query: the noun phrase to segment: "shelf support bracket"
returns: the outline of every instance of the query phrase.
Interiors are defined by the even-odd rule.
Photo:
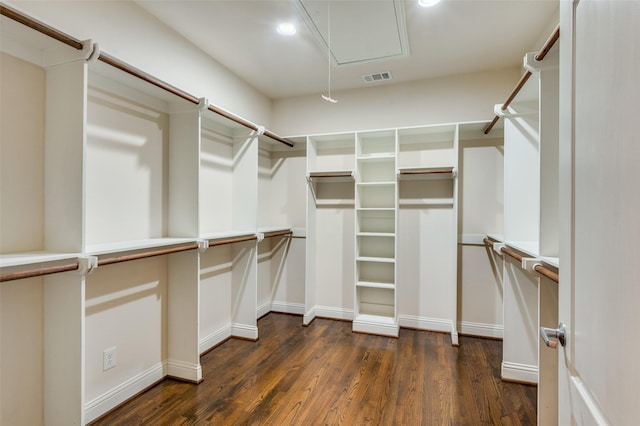
[[[98,256],[82,256],[78,258],[78,269],[74,272],[77,274],[87,276],[94,272],[98,267]]]
[[[505,243],[497,242],[495,243],[493,243],[492,247],[495,253],[496,252],[499,256],[503,256],[503,254],[501,250],[502,248],[507,247]]]

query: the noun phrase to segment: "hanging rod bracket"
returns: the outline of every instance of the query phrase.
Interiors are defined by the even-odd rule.
[[[256,234],[257,239],[257,243],[259,243],[263,241],[264,239],[264,233],[258,232]]]
[[[207,240],[197,240],[198,247],[198,251],[199,253],[203,253],[205,251],[209,248],[209,241]]]
[[[495,244],[494,242],[492,247],[495,253],[496,252],[499,256],[503,256],[501,249],[507,247],[505,243],[497,242]]]
[[[255,131],[255,136],[260,136],[264,135],[265,131],[266,130],[264,126],[258,125],[256,125],[257,129]]]
[[[541,259],[537,257],[533,257],[529,258],[523,257],[522,262],[522,269],[526,271],[531,273],[535,273],[535,267],[539,265],[543,265]]]
[[[542,61],[535,59],[539,52],[531,52],[526,54],[523,59],[523,67],[533,73],[536,73],[542,71],[558,69],[559,67],[559,60],[557,55],[548,56]]]
[[[83,256],[78,258],[78,268],[74,273],[87,276],[94,272],[98,267],[98,256]]]
[[[83,48],[79,50],[71,49],[67,46],[61,46],[51,49],[45,51],[43,57],[42,63],[44,67],[51,67],[59,65],[82,61],[89,63],[91,63],[97,59],[100,55],[100,47],[90,39],[80,42]]]

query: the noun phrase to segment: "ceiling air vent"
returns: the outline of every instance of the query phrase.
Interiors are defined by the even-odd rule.
[[[377,73],[365,75],[362,76],[364,82],[369,83],[384,81],[389,80],[392,78],[390,72],[379,72],[381,73]]]

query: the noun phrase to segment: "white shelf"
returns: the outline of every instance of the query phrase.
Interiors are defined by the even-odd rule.
[[[517,250],[531,257],[539,257],[539,242],[535,241],[506,241],[505,243],[507,246]]]
[[[251,236],[256,234],[256,232],[252,230],[245,230],[241,231],[234,231],[222,232],[210,233],[202,235],[201,238],[202,239],[210,241],[216,241],[225,239],[242,237],[247,236]]]
[[[359,232],[355,235],[358,237],[394,237],[397,235],[394,233],[374,232]]]
[[[390,212],[395,212],[395,208],[363,208],[361,207],[356,209],[359,211],[371,211]]]
[[[393,283],[377,282],[365,281],[361,281],[356,283],[356,287],[373,288],[385,289],[394,290],[395,288],[395,284]]]
[[[6,254],[0,255],[0,268],[7,268],[11,267],[32,265],[67,260],[74,260],[80,256],[80,253],[56,253],[41,251],[29,252]]]
[[[376,153],[372,154],[364,154],[357,157],[358,162],[359,161],[380,161],[395,160],[395,154],[393,153]]]
[[[86,247],[85,253],[89,255],[93,255],[97,256],[109,254],[151,249],[191,243],[194,243],[198,240],[194,238],[155,238],[153,239],[149,239],[129,241],[110,243],[98,244],[90,245]]]
[[[393,186],[397,183],[393,181],[387,181],[383,182],[357,182],[358,187],[359,186],[366,187],[391,187]]]
[[[366,262],[385,263],[395,263],[395,258],[376,257],[372,257],[360,256],[356,258],[356,261],[361,262]]]
[[[542,262],[550,266],[554,267],[558,269],[560,268],[560,259],[556,257],[541,257]]]

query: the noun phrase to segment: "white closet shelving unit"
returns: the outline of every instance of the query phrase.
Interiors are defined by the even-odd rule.
[[[354,259],[353,242],[355,193],[354,178],[356,133],[341,134],[310,136],[306,138],[307,146],[307,229],[306,250],[305,309],[303,322],[306,326],[317,316],[334,318],[353,319],[353,277]]]
[[[552,270],[559,268],[558,251],[558,178],[559,171],[558,148],[558,80],[558,47],[554,46],[543,61],[535,61],[535,53],[525,55],[525,68],[533,74],[505,112],[501,112],[499,104],[495,110],[504,116],[505,170],[504,235],[491,235],[499,243],[496,248],[506,247],[524,258],[522,262],[510,256],[504,256],[504,344],[502,370],[503,379],[538,384],[539,396],[545,395],[538,403],[540,424],[546,423],[545,419],[556,419],[558,405],[551,402],[557,390],[557,353],[542,344],[538,332],[540,326],[557,328],[557,283],[532,271],[532,264],[539,263]],[[552,374],[539,375],[543,370]]]
[[[260,182],[259,154],[286,163],[288,155],[273,154],[281,145],[272,133],[259,134],[250,123],[183,92],[163,89],[170,86],[151,77],[133,77],[125,64],[95,50],[93,42],[78,42],[62,34],[62,43],[2,15],[3,86],[16,89],[2,92],[3,101],[15,105],[16,118],[3,111],[2,166],[2,233],[0,268],[4,282],[0,290],[3,301],[1,337],[3,383],[15,383],[16,393],[0,395],[2,418],[26,424],[85,424],[167,375],[195,383],[203,379],[199,359],[201,352],[231,336],[257,340],[258,239],[286,240],[292,231],[286,217],[273,212],[283,205],[269,206],[273,196],[259,194],[273,186],[273,176],[269,175],[264,186]],[[117,368],[103,370],[103,350],[117,346]],[[282,251],[278,261],[283,265],[287,254]],[[26,157],[34,160],[24,167]]]
[[[353,331],[397,337],[400,326],[451,332],[453,344],[457,344],[456,314],[457,170],[457,124],[413,128],[379,130],[307,137],[307,178],[309,182],[307,216],[306,302],[304,323],[308,324],[317,316],[353,320]]]
[[[398,267],[401,314],[400,324],[404,326],[441,331],[450,333],[452,345],[458,345],[458,334],[456,325],[457,309],[457,198],[458,124],[398,129],[398,159],[399,201],[398,236],[400,248]]]
[[[398,330],[396,260],[396,239],[398,199],[396,173],[396,163],[397,139],[395,130],[378,131],[358,133],[356,137],[356,189],[355,193],[356,221],[355,286],[353,331],[398,337]]]

